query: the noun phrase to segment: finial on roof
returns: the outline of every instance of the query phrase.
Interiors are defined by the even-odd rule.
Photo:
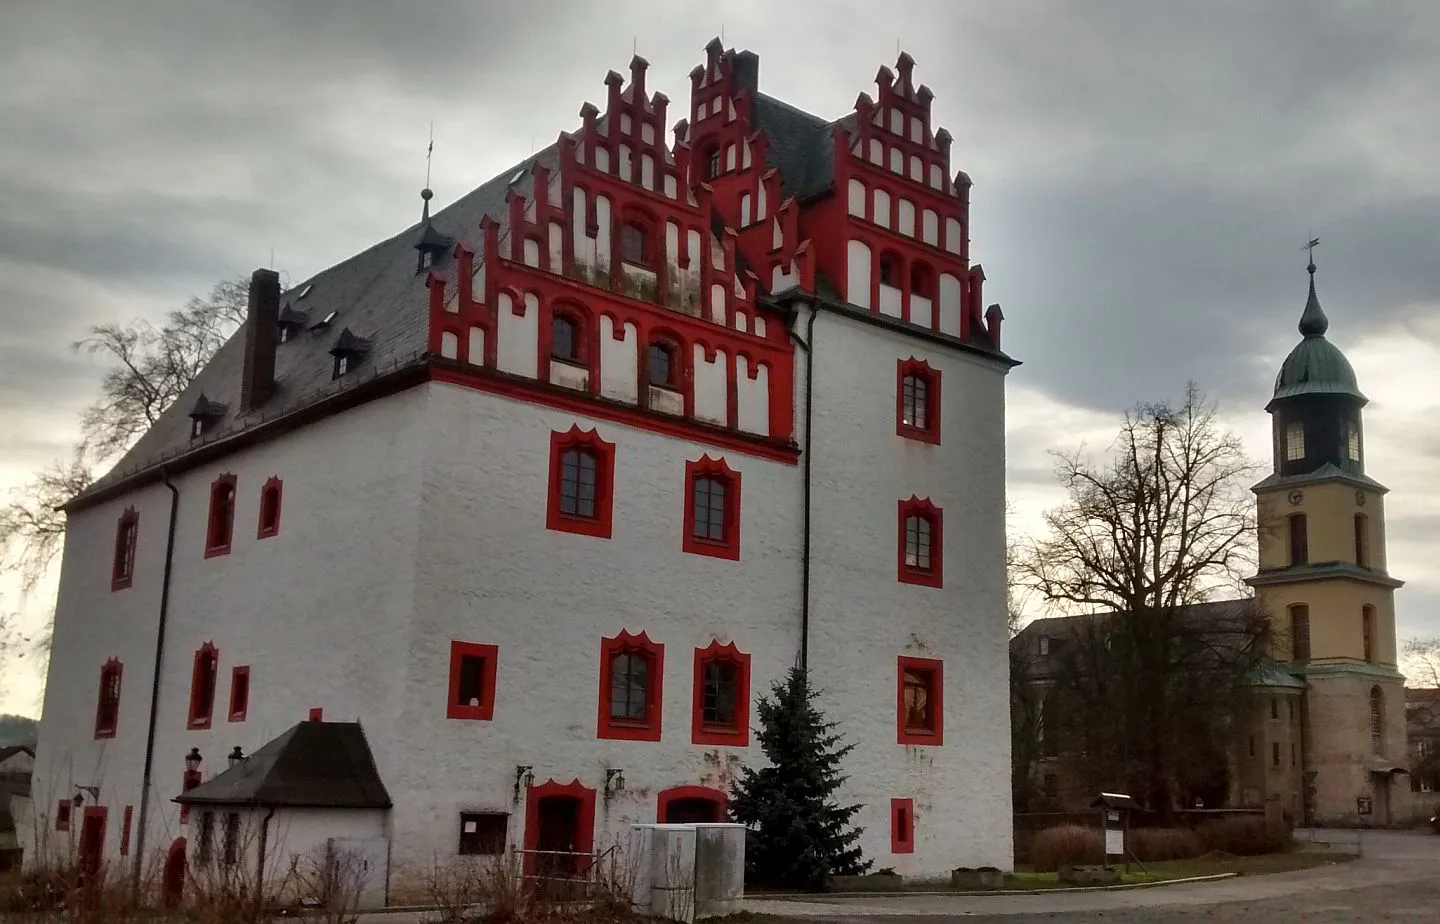
[[[1319,243],[1319,238],[1312,238],[1304,248],[1308,253],[1307,272],[1310,276],[1307,302],[1298,326],[1301,334],[1306,337],[1322,337],[1328,329],[1328,320],[1320,306],[1316,292],[1315,283],[1316,267],[1313,260],[1313,250]]]

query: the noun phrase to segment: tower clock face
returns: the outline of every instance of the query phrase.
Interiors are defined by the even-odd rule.
[[[1364,491],[1357,491],[1355,497],[1355,501],[1358,506],[1364,506],[1366,502],[1366,495]]]
[[[1290,492],[1288,496],[1288,500],[1291,505],[1299,505],[1303,500],[1303,491],[1296,489]]]

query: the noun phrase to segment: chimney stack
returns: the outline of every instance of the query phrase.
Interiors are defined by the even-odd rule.
[[[245,340],[245,350],[240,399],[240,413],[247,413],[261,406],[273,395],[275,384],[275,359],[278,337],[280,285],[278,273],[269,269],[257,269],[252,275],[249,288]]]
[[[732,60],[733,93],[737,96],[743,91],[748,90],[753,95],[758,92],[760,59],[758,54],[748,50],[744,50],[735,54]]]

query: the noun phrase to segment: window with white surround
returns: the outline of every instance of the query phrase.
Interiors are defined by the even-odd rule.
[[[1305,459],[1305,436],[1303,422],[1293,421],[1287,424],[1285,431],[1285,461],[1299,461]]]

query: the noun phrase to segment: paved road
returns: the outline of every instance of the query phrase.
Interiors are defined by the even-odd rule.
[[[1214,924],[1345,924],[1353,922],[1440,920],[1440,836],[1406,832],[1365,832],[1363,858],[1347,863],[1288,873],[1122,891],[1006,896],[915,896],[879,898],[861,896],[829,899],[822,903],[755,901],[745,903],[749,911],[859,924],[938,924],[937,919],[960,918],[971,924],[1020,924],[1032,921],[1103,921],[1109,924],[1204,921]],[[1317,832],[1316,837],[1353,850],[1356,832]]]

